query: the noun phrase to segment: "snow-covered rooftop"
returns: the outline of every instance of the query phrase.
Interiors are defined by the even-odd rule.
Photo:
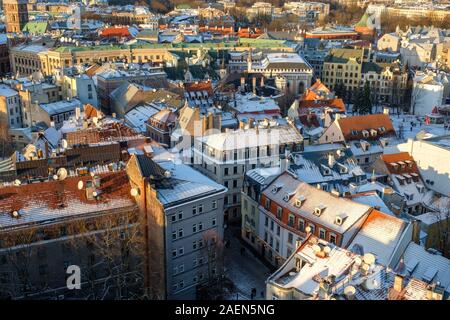
[[[247,148],[253,148],[258,146],[277,145],[281,143],[300,143],[303,139],[300,133],[296,129],[289,125],[282,126],[272,127],[270,129],[266,128],[258,128],[231,130],[227,132],[219,133],[197,138],[197,140],[203,142],[208,146],[215,149],[224,151],[229,150],[233,150]]]
[[[46,104],[41,104],[39,105],[41,109],[51,116],[54,115],[71,111],[73,111],[78,107],[82,108],[82,105],[80,101],[76,99],[72,99],[74,100],[68,101],[64,100]]]

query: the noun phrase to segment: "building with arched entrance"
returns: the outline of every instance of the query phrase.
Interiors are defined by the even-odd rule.
[[[298,53],[288,53],[285,52],[281,53],[269,53],[257,63],[254,63],[250,58],[247,62],[247,73],[259,73],[267,77],[275,77],[279,79],[278,83],[283,86],[277,89],[288,92],[295,95],[301,95],[312,83],[313,73],[313,69]]]

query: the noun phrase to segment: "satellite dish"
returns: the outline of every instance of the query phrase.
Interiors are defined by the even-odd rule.
[[[139,189],[137,188],[132,188],[130,192],[130,194],[134,197],[138,196],[139,194]]]
[[[56,180],[58,180],[58,176],[55,174],[54,176],[53,174],[53,179]]]
[[[91,171],[90,174],[91,177],[94,177],[95,175],[95,173]]]
[[[164,172],[164,176],[167,178],[170,178],[171,176],[171,172],[167,170],[167,171]]]
[[[321,251],[321,247],[318,245],[316,244],[312,246],[312,251],[313,249],[314,253],[319,253]]]
[[[60,168],[59,170],[58,168],[57,175],[57,179],[61,181],[66,179],[68,175],[68,173],[66,169],[64,168]]]
[[[20,186],[21,185],[21,181],[18,179],[17,178],[14,182],[15,187],[16,186]]]
[[[363,257],[364,264],[365,263],[369,265],[369,266],[373,264],[375,261],[375,257],[374,255],[370,253],[366,253]]]
[[[379,288],[379,284],[377,280],[373,278],[366,279],[365,286],[367,290],[371,290],[378,289]]]
[[[92,195],[95,197],[99,196],[98,195],[98,192],[97,191],[93,191]]]
[[[353,299],[353,298],[356,293],[356,288],[352,286],[348,286],[344,288],[344,294],[347,298],[348,299]]]
[[[18,211],[14,211],[13,210],[12,215],[14,218],[18,218],[20,215]]]
[[[68,143],[66,139],[62,139],[61,142],[61,144],[62,148],[66,149],[68,147]]]
[[[360,257],[356,257],[354,261],[354,263],[356,266],[360,266],[362,263],[362,259]]]
[[[84,186],[84,183],[81,179],[78,183],[77,188],[78,186],[78,190],[82,190]]]
[[[325,246],[323,250],[325,254],[326,253],[328,256],[331,251],[331,248],[329,246]]]

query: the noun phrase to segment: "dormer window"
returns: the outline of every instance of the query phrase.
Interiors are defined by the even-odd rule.
[[[389,141],[385,138],[381,138],[380,141],[381,146],[383,147],[387,147],[389,145]]]
[[[425,189],[425,187],[421,184],[417,184],[416,186],[419,192],[420,193],[424,193]]]
[[[408,184],[412,182],[412,178],[409,174],[405,174],[403,175],[405,179],[407,184]]]
[[[272,188],[272,193],[275,194],[282,188],[282,185],[280,184],[275,184]]]
[[[342,174],[344,174],[348,172],[348,168],[344,165],[343,164],[339,164],[340,172]]]
[[[381,127],[378,129],[380,133],[384,133],[386,131],[385,127],[381,126],[383,127]]]
[[[288,202],[292,197],[293,196],[295,195],[295,192],[290,192],[292,193],[285,193],[283,197],[283,200],[286,202]]]
[[[399,175],[397,175],[397,180],[399,181],[400,185],[404,185],[405,183],[405,178],[403,176]]]
[[[363,137],[367,137],[365,138],[369,137],[369,132],[366,130],[364,130],[362,131]]]
[[[351,134],[354,136],[357,136],[358,135],[358,131],[356,130],[351,130]]]
[[[370,132],[372,137],[376,137],[377,135],[377,131],[373,129],[371,129]]]
[[[335,224],[339,226],[343,226],[342,225],[344,221],[348,216],[346,213],[342,213],[338,215],[335,218]]]
[[[405,196],[408,201],[412,201],[414,197],[414,195],[409,193],[405,193]]]
[[[299,196],[295,199],[295,206],[297,207],[301,207],[306,199],[305,196],[301,195]]]
[[[322,204],[321,204],[314,209],[314,213],[316,216],[320,216],[326,208],[326,206]]]
[[[328,167],[322,164],[321,166],[322,170],[322,174],[325,175],[330,175],[331,173],[331,169]]]

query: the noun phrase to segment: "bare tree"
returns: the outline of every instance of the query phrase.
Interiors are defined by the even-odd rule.
[[[144,273],[143,269],[144,241],[140,228],[139,216],[134,212],[128,212],[124,214],[110,215],[91,221],[79,221],[72,226],[74,234],[81,234],[81,237],[71,237],[70,245],[78,255],[76,259],[80,265],[83,280],[88,286],[85,296],[88,299],[112,299],[143,298],[143,279]]]
[[[441,250],[446,257],[450,257],[450,200],[447,198],[445,198],[444,201],[438,203],[437,212],[432,213],[434,214],[436,221],[436,243],[438,247],[437,249]]]
[[[4,232],[1,237],[0,255],[4,257],[8,269],[6,269],[0,273],[4,283],[0,287],[0,297],[25,297],[25,298],[36,290],[33,284],[30,273],[32,265],[33,248],[31,245],[36,240],[36,233],[35,229],[24,229],[26,230]]]
[[[202,234],[203,246],[202,250],[200,250],[200,256],[205,257],[206,255],[207,272],[205,281],[202,285],[203,293],[203,297],[199,298],[213,299],[221,296],[223,291],[224,269],[224,263],[223,256],[224,246],[223,239],[220,238],[216,230],[208,230]],[[203,270],[198,271],[202,272]]]

